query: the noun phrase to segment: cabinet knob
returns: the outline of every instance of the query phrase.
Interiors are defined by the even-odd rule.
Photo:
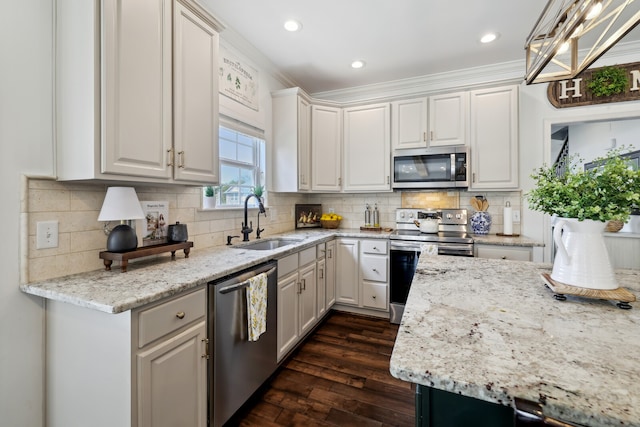
[[[379,271],[377,269],[373,268],[372,271],[377,273]]]
[[[375,300],[376,299],[376,295],[373,295],[372,298],[373,299]]]
[[[505,255],[506,256],[503,256],[500,258],[504,260],[507,259],[507,256]]]
[[[185,316],[185,312],[181,311],[177,313],[176,312],[176,317],[179,319],[183,319]]]

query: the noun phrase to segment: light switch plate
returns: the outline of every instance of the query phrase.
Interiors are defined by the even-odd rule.
[[[58,221],[44,221],[36,223],[36,248],[39,249],[54,248],[58,247]]]

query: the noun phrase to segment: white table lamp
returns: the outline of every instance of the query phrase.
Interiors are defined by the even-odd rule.
[[[122,223],[112,229],[108,236],[107,243],[107,250],[111,252],[125,252],[137,249],[138,240],[134,229],[124,221],[139,219],[144,219],[144,214],[134,188],[130,187],[108,187],[106,195],[97,221],[119,221]]]

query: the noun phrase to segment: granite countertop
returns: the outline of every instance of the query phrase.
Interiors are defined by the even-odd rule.
[[[640,304],[636,302],[631,310],[622,310],[609,301],[584,299],[568,296],[566,301],[556,301],[551,291],[543,285],[540,273],[550,271],[551,265],[489,259],[439,256],[420,257],[391,358],[390,371],[395,378],[500,404],[513,406],[514,398],[518,397],[541,403],[546,416],[589,426],[640,426]],[[615,273],[619,284],[631,291],[638,297],[640,293],[640,270],[620,270]]]
[[[275,237],[285,237],[299,240],[298,244],[271,250],[252,250],[242,249],[243,244],[235,242],[232,246],[224,246],[201,250],[195,247],[190,250],[189,258],[185,259],[182,250],[176,252],[176,259],[172,261],[169,254],[148,260],[129,262],[126,273],[121,273],[118,263],[114,263],[111,271],[99,270],[37,282],[22,284],[20,287],[23,292],[45,298],[69,303],[83,307],[110,313],[124,312],[205,284],[211,281],[273,259],[279,258],[337,237],[374,238],[386,239],[390,236],[388,232],[361,231],[357,229],[336,229],[332,230],[316,229],[307,229],[268,237],[261,240],[268,240]]]
[[[473,237],[474,243],[478,244],[482,244],[502,246],[513,246],[536,247],[540,247],[544,246],[544,243],[527,237],[521,236],[513,237],[503,236],[499,236],[494,234],[484,235],[475,235],[474,233]]]

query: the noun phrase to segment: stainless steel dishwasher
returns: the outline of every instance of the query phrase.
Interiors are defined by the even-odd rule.
[[[208,304],[209,318],[208,331],[209,341],[212,346],[212,358],[209,363],[209,408],[210,426],[217,427],[222,426],[247,400],[277,368],[277,261],[272,261],[209,283],[208,292]],[[249,279],[261,273],[267,273],[267,308],[266,331],[255,341],[248,341],[248,327],[246,293]]]

